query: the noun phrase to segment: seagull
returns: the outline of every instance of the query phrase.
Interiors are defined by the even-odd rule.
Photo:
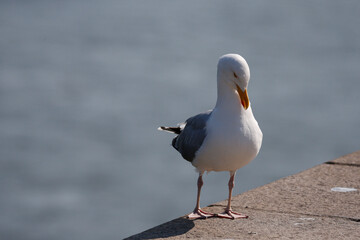
[[[241,56],[237,54],[227,54],[220,57],[217,67],[217,101],[215,107],[211,110],[188,118],[184,123],[180,124],[176,127],[166,127],[162,126],[157,129],[161,130],[171,132],[177,135],[172,141],[172,146],[181,154],[183,158],[191,163],[196,169],[199,174],[197,182],[197,197],[195,209],[188,216],[189,219],[207,218],[215,216],[228,219],[247,218],[248,216],[233,211],[231,207],[232,190],[233,190],[236,171],[250,162],[257,156],[261,147],[263,135],[261,130],[253,114],[247,91],[250,75],[249,67],[245,59]],[[207,213],[200,208],[200,195],[203,184],[202,174],[212,171],[228,171],[230,174],[228,185],[229,192],[227,205],[224,212],[219,214]]]

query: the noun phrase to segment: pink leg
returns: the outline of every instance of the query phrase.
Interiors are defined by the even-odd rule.
[[[212,217],[215,215],[210,213],[204,212],[204,211],[200,209],[200,196],[202,185],[203,187],[202,173],[200,173],[199,176],[197,183],[198,188],[197,195],[197,199],[196,206],[193,212],[187,216],[190,219],[202,219]]]
[[[234,183],[235,172],[230,172],[230,177],[228,185],[229,187],[229,194],[228,203],[226,208],[224,212],[225,213],[217,214],[218,217],[223,218],[233,219],[242,218],[247,218],[249,217],[240,213],[235,213],[237,212],[232,211],[231,206],[232,190],[235,184]]]

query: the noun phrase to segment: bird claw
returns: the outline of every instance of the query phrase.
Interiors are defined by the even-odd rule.
[[[195,209],[194,211],[187,216],[187,218],[192,220],[195,219],[204,219],[208,218],[216,216],[215,215],[215,214],[204,212],[203,210],[199,209]]]
[[[224,213],[217,214],[217,217],[230,219],[247,218],[248,218],[248,216],[240,213],[237,213],[233,211],[230,208],[229,210],[225,210]]]

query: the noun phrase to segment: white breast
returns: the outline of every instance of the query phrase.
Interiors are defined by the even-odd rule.
[[[258,153],[260,149],[262,141],[262,133],[254,117],[250,106],[246,111],[242,110],[240,116],[238,112],[222,112],[215,108],[207,124],[207,135],[192,164],[200,171],[234,171],[244,166],[254,159]]]

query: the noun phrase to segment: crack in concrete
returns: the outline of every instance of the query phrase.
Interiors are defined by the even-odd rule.
[[[326,162],[323,164],[336,165],[349,166],[356,167],[360,167],[360,164],[352,163],[342,163],[329,161],[327,162]]]
[[[295,212],[284,212],[273,210],[269,210],[261,209],[251,208],[247,207],[247,209],[255,210],[258,211],[262,211],[278,213],[283,214],[299,214],[307,216],[318,217],[335,218],[347,220],[356,222],[360,222],[360,218],[354,218],[339,216],[329,215],[313,214],[309,213]]]
[[[356,222],[360,222],[360,219],[354,218],[347,218],[350,220]]]

